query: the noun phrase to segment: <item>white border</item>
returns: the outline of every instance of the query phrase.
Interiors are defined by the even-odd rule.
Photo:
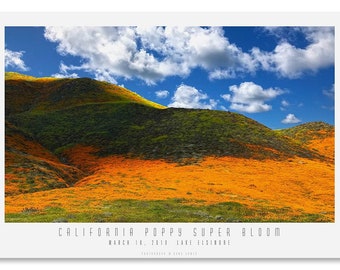
[[[181,0],[164,1],[154,0],[131,0],[117,1],[97,0],[94,2],[90,0],[82,0],[81,3],[75,1],[61,0],[52,3],[48,1],[34,0],[18,0],[14,1],[6,1],[1,4],[0,9],[1,12],[339,12],[340,8],[336,1],[332,0],[311,0],[305,1],[287,0],[283,1],[253,0],[244,0],[230,1],[212,0],[208,1],[204,0],[189,0],[185,1]]]
[[[272,224],[274,223],[212,224],[180,223],[162,223],[151,224],[147,223],[127,224],[105,224],[104,227],[118,227],[124,228],[134,227],[136,235],[142,237],[146,227],[151,228],[183,228],[187,239],[192,237],[192,226],[218,229],[218,227],[230,227],[232,234],[231,239],[231,246],[222,248],[210,247],[199,248],[196,258],[340,258],[340,226],[339,221],[334,223],[310,223],[306,224],[294,223]],[[2,65],[4,65],[4,26],[25,26],[66,25],[107,25],[207,25],[230,26],[296,26],[336,26],[336,44],[340,44],[338,32],[340,13],[251,13],[99,13],[0,13],[0,20],[1,25],[0,34],[0,56]],[[175,251],[174,255],[162,256],[145,256],[135,246],[117,247],[108,247],[107,240],[99,237],[73,237],[67,238],[58,236],[58,228],[94,228],[103,227],[103,224],[76,223],[68,224],[4,224],[4,143],[1,147],[0,220],[0,258],[192,258],[194,257],[179,255],[189,250],[185,247],[178,247],[170,251]],[[277,238],[241,237],[241,231],[243,227],[247,229],[269,228],[279,227],[281,231],[281,236]],[[0,136],[3,143],[4,141],[4,92],[1,91],[1,122],[2,128]],[[168,252],[170,247],[161,247],[153,248],[149,247],[145,252]],[[4,91],[4,69],[0,70],[0,77],[2,81],[2,88]],[[336,222],[339,214],[339,200],[336,199]],[[338,181],[337,179],[335,193],[339,194]],[[339,56],[336,52],[336,67],[339,63]],[[339,77],[339,72],[336,68],[335,78]],[[196,247],[189,249],[192,253],[196,252]],[[338,102],[338,95],[336,95],[335,108]],[[337,116],[334,122],[337,130]],[[336,168],[338,167],[338,162],[336,157]],[[338,174],[336,169],[336,179]]]

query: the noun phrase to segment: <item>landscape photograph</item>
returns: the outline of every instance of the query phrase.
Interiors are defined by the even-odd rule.
[[[36,222],[40,223],[75,222],[97,223],[102,222],[222,222],[226,223],[253,222],[287,222],[294,223],[335,222],[335,39],[334,27],[303,27],[169,26],[105,26],[101,27],[79,26],[6,26],[5,31],[5,122],[5,223]]]

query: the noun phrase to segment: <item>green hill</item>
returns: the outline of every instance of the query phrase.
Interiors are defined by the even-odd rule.
[[[38,78],[31,76],[23,74],[22,74],[15,72],[6,72],[5,75],[5,80],[18,80],[31,81],[35,81],[52,80],[59,80],[56,78],[48,77]]]
[[[98,155],[121,154],[143,158],[162,159],[179,162],[188,159],[198,159],[205,156],[230,156],[252,158],[280,158],[297,155],[303,157],[313,158],[320,157],[317,153],[306,148],[300,143],[266,127],[255,121],[240,114],[220,111],[189,109],[167,108],[147,100],[136,94],[124,88],[115,85],[86,78],[77,79],[39,80],[31,80],[16,79],[6,74],[6,95],[6,120],[31,137],[56,155],[62,157],[64,151],[73,146],[79,144],[95,146],[99,150]]]
[[[135,93],[119,86],[87,78],[73,79],[36,78],[16,73],[6,73],[5,89],[6,93],[6,115],[14,114],[29,111],[33,113],[60,110],[84,104],[128,102],[141,104],[152,107],[159,108],[166,108],[163,106],[147,100]]]
[[[315,139],[320,139],[325,138],[330,136],[334,136],[334,126],[323,122],[308,122],[310,123],[305,123],[291,128],[285,129],[278,131],[280,134],[293,138],[293,139],[302,143],[307,143],[312,140]]]

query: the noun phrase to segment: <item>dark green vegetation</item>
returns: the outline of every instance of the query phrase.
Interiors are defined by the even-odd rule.
[[[321,158],[319,154],[308,149],[298,142],[266,127],[255,121],[240,114],[220,111],[166,108],[146,100],[136,94],[120,87],[103,82],[99,82],[91,79],[84,78],[80,79],[18,80],[10,79],[6,80],[6,120],[31,137],[52,152],[62,158],[64,151],[73,146],[79,144],[95,146],[99,150],[98,155],[122,154],[150,159],[165,159],[178,162],[189,159],[196,160],[204,156],[230,156],[250,158],[284,158],[296,155],[301,157],[314,158]],[[10,78],[16,77],[7,75]]]
[[[328,222],[321,215],[304,213],[302,212],[292,217],[290,208],[272,208],[261,206],[254,209],[242,204],[235,202],[228,202],[204,206],[197,206],[185,205],[185,200],[179,199],[170,199],[172,200],[152,201],[126,200],[120,200],[109,202],[105,202],[99,211],[70,212],[68,212],[64,209],[59,207],[48,207],[44,210],[40,210],[32,208],[26,208],[21,213],[11,214],[6,214],[5,222],[264,222],[286,222],[289,215],[289,222]]]

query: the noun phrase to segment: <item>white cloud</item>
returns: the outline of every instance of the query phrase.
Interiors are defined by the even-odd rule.
[[[26,71],[29,70],[25,63],[22,59],[24,52],[25,51],[19,51],[19,52],[8,50],[10,49],[5,49],[5,68],[10,67],[18,69],[22,71]]]
[[[213,71],[209,73],[209,78],[210,80],[219,79],[225,79],[236,78],[236,73],[234,69],[231,68],[229,69],[222,70],[218,69]]]
[[[113,84],[117,84],[117,82],[114,78],[110,73],[109,71],[104,70],[102,71],[96,71],[94,72],[95,78],[96,80],[109,82]]]
[[[200,67],[208,72],[210,79],[218,79],[235,77],[237,72],[254,72],[256,68],[256,62],[252,57],[230,42],[224,35],[223,29],[218,27],[99,27],[45,27],[45,38],[50,41],[58,43],[57,50],[62,56],[68,54],[81,57],[84,62],[79,66],[70,66],[69,70],[81,69],[94,74],[98,77],[108,78],[112,81],[119,77],[127,79],[138,78],[149,84],[153,84],[169,76],[188,76],[193,68]]]
[[[334,99],[335,90],[334,87],[334,83],[331,88],[326,90],[323,90],[323,94],[326,95],[326,96],[331,98]]]
[[[221,105],[220,108],[221,110],[225,111],[229,111],[228,108],[224,107],[226,106]]]
[[[209,96],[205,93],[200,90],[199,90],[194,87],[182,84],[176,90],[173,97],[172,98],[172,103],[169,104],[168,107],[187,108],[194,108],[199,109],[197,108],[206,109],[213,109],[216,107],[217,103],[214,99],[209,99]]]
[[[220,96],[226,101],[230,101],[231,99],[231,95],[229,94],[224,94]]]
[[[74,73],[69,74],[55,73],[56,74],[52,74],[51,77],[60,78],[79,78],[78,74]]]
[[[311,28],[306,27],[298,29],[305,35],[306,40],[310,43],[304,48],[299,48],[291,44],[287,40],[282,39],[272,52],[264,52],[257,48],[252,48],[252,55],[264,70],[275,72],[280,76],[292,79],[301,77],[304,73],[315,73],[320,69],[328,67],[334,64],[334,28],[330,27],[319,27]]]
[[[189,75],[194,68],[200,68],[206,71],[210,80],[235,78],[240,75],[253,74],[259,69],[276,73],[280,76],[288,78],[297,78],[306,73],[312,73],[334,64],[334,28],[320,27],[310,28],[304,27],[300,28],[292,27],[282,32],[279,27],[273,28],[269,31],[283,37],[273,51],[263,51],[258,48],[252,48],[249,53],[244,51],[235,44],[231,43],[224,33],[223,28],[219,27],[45,27],[45,39],[57,43],[57,51],[62,55],[73,55],[81,58],[81,63],[77,66],[68,66],[69,71],[82,70],[94,74],[96,78],[109,81],[115,83],[118,78],[129,79],[139,78],[149,84],[154,84],[170,76],[178,76],[185,77]],[[304,35],[309,45],[299,48],[290,43],[289,39],[285,39],[285,32],[292,32],[296,31]]]
[[[281,104],[283,107],[288,107],[290,104],[288,101],[284,100],[283,101],[282,99]]]
[[[268,111],[272,109],[272,105],[265,104],[265,102],[271,100],[284,93],[284,91],[278,88],[273,88],[263,89],[262,86],[256,84],[252,82],[242,82],[239,86],[235,85],[230,86],[229,89],[231,92],[231,94],[226,94],[221,96],[224,100],[231,102],[230,109],[243,112],[251,113],[255,113]]]
[[[291,106],[290,105],[290,103],[288,101],[284,100],[281,101],[281,105],[280,109],[281,111],[285,111],[287,107]]]
[[[252,103],[248,104],[236,103],[232,103],[230,107],[230,109],[242,112],[253,113],[264,112],[269,111],[273,108],[270,105],[262,103]]]
[[[302,28],[300,27],[286,27],[274,26],[270,26],[268,27],[263,27],[262,29],[264,33],[274,36],[277,39],[281,41],[283,40],[288,41],[292,41],[294,42],[298,37],[301,32]]]
[[[69,73],[68,71],[70,68],[61,62],[59,68],[59,73],[52,74],[51,76],[57,78],[79,78],[78,74],[74,73]]]
[[[169,94],[169,91],[165,90],[158,90],[160,91],[156,91],[155,93],[158,98],[163,98],[161,99],[166,98],[167,98]]]
[[[281,122],[285,124],[289,124],[300,123],[301,121],[301,120],[297,118],[294,114],[288,114],[285,119],[284,118]]]

